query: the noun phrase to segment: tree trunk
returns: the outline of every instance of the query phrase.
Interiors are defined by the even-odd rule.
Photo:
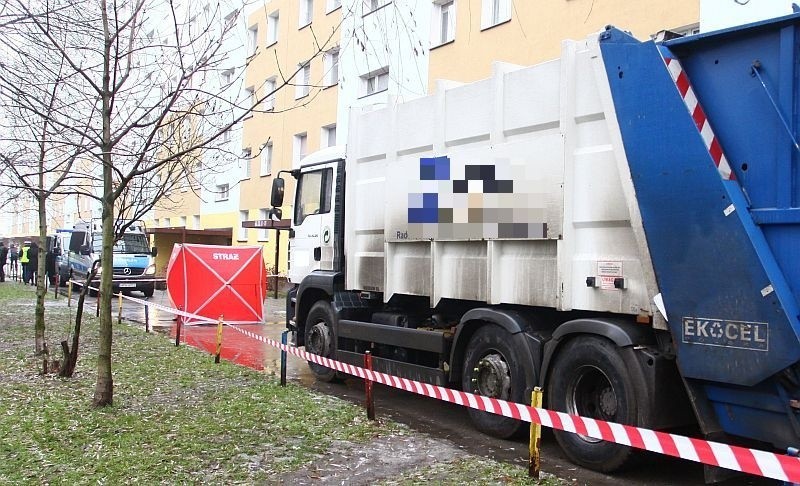
[[[106,0],[101,0],[102,27],[105,41],[103,57],[102,102],[101,112],[102,124],[102,167],[103,195],[101,199],[102,209],[102,239],[101,262],[102,269],[100,291],[97,297],[100,302],[99,343],[97,369],[97,378],[93,401],[93,406],[98,407],[113,405],[113,379],[111,365],[112,335],[111,298],[113,271],[114,215],[114,191],[112,175],[112,160],[111,155],[114,148],[111,137],[112,98],[110,68],[112,52],[111,47],[114,41],[110,27]]]
[[[61,342],[62,348],[64,355],[64,363],[59,374],[62,377],[69,378],[73,376],[78,357],[78,352],[85,298],[88,291],[89,282],[94,278],[95,273],[91,272],[87,279],[86,283],[82,288],[77,301],[76,310],[75,323],[73,331],[72,346],[70,347],[65,340]]]
[[[44,284],[44,277],[46,246],[47,227],[46,216],[46,199],[41,191],[43,186],[43,168],[40,160],[40,169],[39,174],[40,180],[38,200],[39,232],[39,242],[37,259],[36,280],[37,289],[36,294],[35,321],[35,350],[38,356],[42,356],[47,360],[45,333],[45,306],[44,302],[46,294],[46,290]],[[41,372],[45,373],[44,368]]]

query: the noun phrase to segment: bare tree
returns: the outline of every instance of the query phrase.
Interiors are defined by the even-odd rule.
[[[104,406],[113,403],[111,290],[112,286],[112,251],[114,243],[131,223],[143,216],[177,184],[195,185],[205,171],[213,171],[208,153],[222,150],[218,142],[224,133],[261,106],[279,90],[291,84],[300,68],[287,72],[275,88],[255,96],[224,95],[231,82],[215,82],[230,64],[230,39],[239,31],[241,10],[218,4],[214,7],[180,10],[172,1],[126,0],[110,3],[106,0],[56,0],[32,6],[25,0],[8,0],[6,8],[23,20],[13,24],[37,38],[42,51],[30,55],[29,63],[36,64],[40,57],[64,60],[58,99],[70,100],[62,116],[45,116],[51,135],[74,143],[76,136],[83,137],[77,157],[92,164],[84,179],[82,194],[99,201],[102,231],[100,300],[100,345],[93,405]],[[317,40],[307,62],[322,54],[333,37],[334,31]]]

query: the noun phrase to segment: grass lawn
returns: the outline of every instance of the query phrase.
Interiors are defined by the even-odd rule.
[[[95,380],[97,321],[92,312],[85,313],[80,355],[75,378],[65,380],[53,375],[40,376],[33,355],[33,316],[35,296],[31,287],[8,283],[0,285],[0,453],[0,484],[193,483],[239,484],[293,482],[312,483],[331,474],[325,467],[348,468],[347,454],[339,456],[339,450],[363,451],[376,442],[392,443],[418,439],[418,433],[390,421],[369,422],[361,407],[293,385],[280,387],[275,377],[225,362],[215,365],[211,356],[187,346],[177,347],[165,336],[144,333],[140,326],[114,325],[114,406],[96,410],[90,406]],[[417,461],[397,467],[373,469],[370,482],[388,484],[531,484],[523,468],[461,453],[442,460]],[[51,294],[47,296],[47,341],[50,349],[60,354],[60,341],[68,337],[75,308],[66,308],[64,298],[54,302]],[[541,484],[560,484],[551,478]]]

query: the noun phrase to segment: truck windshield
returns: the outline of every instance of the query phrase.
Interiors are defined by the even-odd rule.
[[[115,244],[112,251],[115,253],[138,254],[150,252],[149,245],[146,235],[142,234],[124,234]],[[98,253],[102,250],[102,235],[99,233],[95,233],[93,240],[93,250]]]

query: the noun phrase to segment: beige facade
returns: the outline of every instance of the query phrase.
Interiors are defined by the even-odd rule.
[[[599,31],[610,24],[630,32],[641,41],[661,30],[686,28],[698,24],[700,0],[677,0],[668,2],[653,0],[543,0],[539,1],[489,0],[455,0],[451,2],[431,2],[451,6],[442,19],[441,7],[434,7],[432,48],[430,58],[429,88],[432,92],[438,79],[469,82],[489,77],[493,60],[522,65],[530,65],[559,57],[562,39],[584,39],[588,34]],[[450,33],[441,30],[453,29]]]
[[[244,86],[247,91],[252,90],[256,99],[264,100],[243,124],[242,151],[251,155],[249,167],[240,183],[239,213],[234,232],[234,242],[240,244],[258,244],[265,247],[265,257],[270,268],[274,268],[275,231],[253,229],[240,229],[242,220],[264,220],[269,207],[269,195],[273,177],[281,170],[289,170],[302,156],[335,143],[335,129],[338,97],[335,80],[329,79],[331,72],[329,56],[337,52],[342,9],[325,0],[271,0],[248,18],[248,30],[258,47],[249,59]],[[287,182],[286,201],[283,218],[290,218],[293,178],[283,175]],[[284,233],[281,242],[282,252],[278,272],[285,275],[287,239]],[[311,7],[310,14],[305,9]]]

